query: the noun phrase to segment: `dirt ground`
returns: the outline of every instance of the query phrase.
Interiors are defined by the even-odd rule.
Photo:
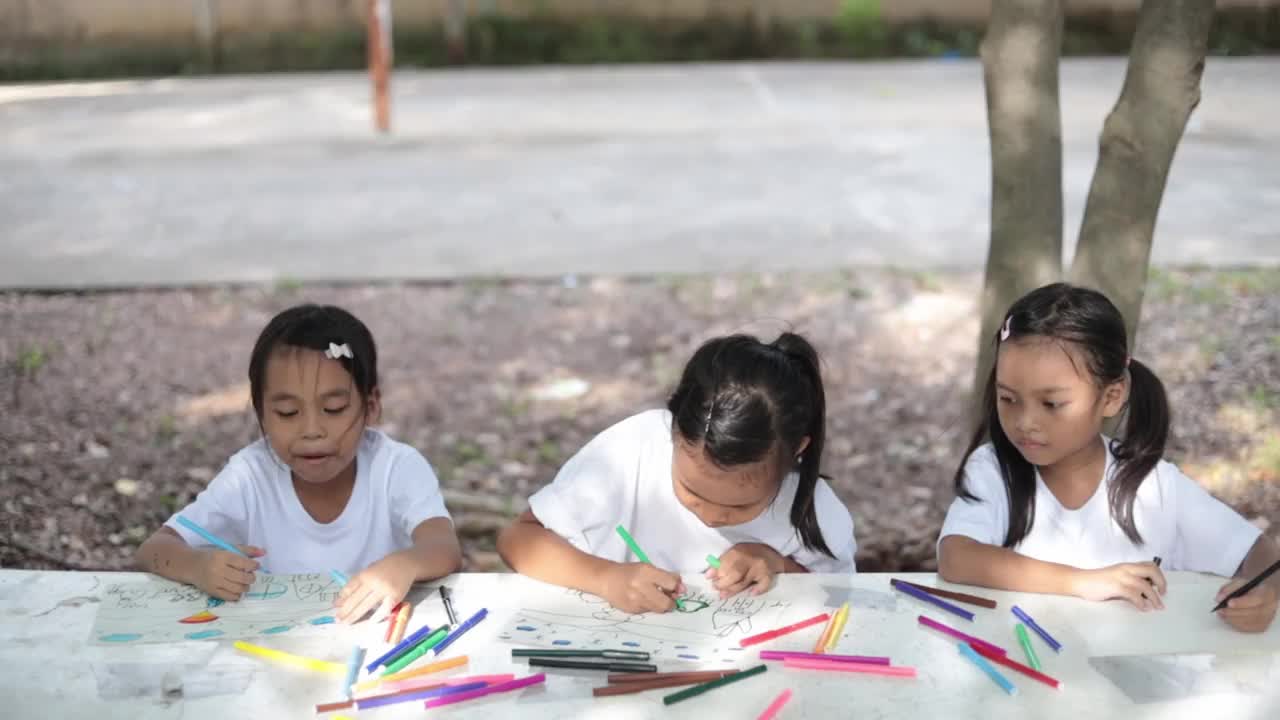
[[[552,282],[478,280],[453,284],[277,287],[75,294],[0,294],[0,567],[125,569],[136,544],[204,487],[229,456],[259,434],[248,407],[246,369],[251,342],[273,312],[302,301],[336,303],[351,309],[370,326],[380,347],[385,430],[422,450],[440,475],[461,533],[470,570],[501,569],[493,548],[494,532],[578,447],[609,423],[662,402],[696,344],[715,334],[744,330],[770,338],[784,328],[810,336],[824,356],[830,419],[824,469],[855,515],[862,570],[931,569],[937,529],[952,495],[951,480],[965,436],[964,404],[975,351],[977,276],[858,270],[819,274],[695,276],[628,279],[568,277]],[[1256,523],[1275,529],[1280,518],[1280,269],[1239,271],[1161,270],[1150,277],[1136,356],[1154,368],[1169,388],[1175,418],[1168,457]]]

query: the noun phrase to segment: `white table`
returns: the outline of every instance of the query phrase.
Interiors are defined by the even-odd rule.
[[[966,606],[978,615],[972,624],[890,589],[888,574],[784,576],[771,592],[791,597],[825,598],[828,588],[862,588],[897,595],[895,610],[853,609],[840,652],[892,656],[894,664],[918,667],[919,678],[911,680],[783,669],[778,662],[762,675],[666,708],[661,703],[665,689],[615,698],[592,699],[589,689],[605,682],[593,671],[550,671],[545,687],[427,712],[419,702],[344,715],[363,718],[442,717],[473,718],[755,718],[784,687],[796,693],[779,718],[964,718],[1038,720],[1115,717],[1129,720],[1215,717],[1246,720],[1280,717],[1280,622],[1260,636],[1235,633],[1208,612],[1221,579],[1186,573],[1170,573],[1165,612],[1143,614],[1122,603],[1090,603],[1064,598],[958,588],[999,601],[996,611]],[[18,720],[63,717],[161,719],[312,718],[315,704],[338,699],[337,678],[272,665],[234,651],[229,642],[185,642],[181,644],[109,647],[88,644],[99,593],[107,583],[145,579],[134,573],[85,573],[0,570],[0,715]],[[1169,653],[1216,653],[1214,677],[1231,676],[1239,686],[1236,690],[1174,701],[1137,704],[1089,664],[1089,656],[1146,655]],[[1007,670],[1020,693],[1010,698],[958,653],[955,644],[917,624],[921,613],[1006,647],[1014,659],[1024,660],[1013,634],[1012,604],[1023,607],[1064,645],[1056,655],[1034,639],[1047,673],[1065,682],[1060,692]],[[462,616],[481,603],[489,607],[492,618],[461,638],[450,652],[471,655],[471,667],[453,674],[528,673],[528,667],[511,663],[510,647],[495,638],[528,579],[513,575],[475,574],[450,578]],[[344,663],[352,630],[340,627],[333,638],[286,643],[264,638],[255,642]],[[820,628],[757,647],[766,649],[809,650]],[[896,575],[914,582],[944,586],[931,575]],[[438,598],[421,599],[422,612],[434,611]]]

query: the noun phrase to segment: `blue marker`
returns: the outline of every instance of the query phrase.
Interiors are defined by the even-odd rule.
[[[343,695],[349,699],[353,697],[353,692],[352,687],[359,675],[360,666],[364,656],[365,650],[357,644],[353,649],[352,653],[349,659],[345,681],[342,687]]]
[[[222,539],[214,535],[194,522],[178,514],[175,521],[200,536],[209,543],[222,549],[236,554],[247,559],[253,559],[244,552],[238,548]]]
[[[331,569],[331,576],[339,585],[344,586],[349,582],[349,578],[342,572],[336,569]]]
[[[487,615],[487,609],[483,608],[461,625],[437,645],[433,649],[434,656],[439,656],[444,650],[462,634],[484,619]]]
[[[993,666],[984,658],[975,651],[965,642],[961,642],[957,644],[961,653],[981,669],[1007,693],[1012,696],[1018,693],[1017,688]]]
[[[388,664],[399,656],[410,650],[431,634],[432,630],[427,624],[407,637],[398,644],[366,666],[367,671],[371,673],[380,665]]]

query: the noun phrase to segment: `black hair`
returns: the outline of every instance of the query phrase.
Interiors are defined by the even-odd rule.
[[[812,345],[800,335],[787,332],[768,345],[751,336],[739,334],[713,339],[703,344],[689,360],[667,406],[672,415],[673,430],[688,443],[701,443],[703,451],[718,467],[729,467],[759,461],[774,453],[782,472],[796,468],[800,479],[790,512],[791,523],[805,546],[835,557],[822,536],[814,504],[825,433],[825,398],[817,353]],[[810,440],[797,460],[796,453],[806,435]]]
[[[1078,351],[1089,375],[1100,389],[1122,380],[1128,369],[1130,385],[1120,437],[1111,440],[1110,449],[1115,459],[1113,480],[1107,488],[1111,515],[1134,543],[1144,543],[1134,521],[1133,509],[1139,487],[1163,456],[1170,425],[1170,414],[1164,385],[1148,367],[1129,356],[1125,323],[1120,312],[1106,296],[1095,290],[1057,282],[1032,291],[1011,305],[1004,326],[992,339],[994,346],[1023,337],[1036,336],[1066,343]],[[1035,467],[1026,460],[1004,431],[999,420],[994,362],[983,392],[980,420],[954,478],[956,494],[968,501],[980,500],[965,488],[965,464],[973,452],[989,440],[993,446],[1009,498],[1009,526],[1002,546],[1013,549],[1031,532],[1035,513]]]
[[[248,371],[252,403],[260,423],[264,413],[264,377],[268,357],[279,346],[290,346],[324,352],[332,344],[345,345],[350,349],[351,357],[341,356],[337,359],[351,376],[356,393],[361,397],[366,413],[369,407],[369,397],[378,386],[376,347],[372,335],[364,323],[344,309],[328,305],[304,304],[284,310],[271,319],[261,332],[251,352]]]

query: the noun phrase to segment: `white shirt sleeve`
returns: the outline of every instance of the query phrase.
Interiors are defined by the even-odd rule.
[[[826,482],[820,479],[815,488],[814,505],[823,539],[836,557],[805,547],[801,542],[800,549],[792,556],[795,561],[813,573],[856,573],[855,557],[857,548],[852,517],[848,509]]]
[[[414,529],[424,521],[439,517],[450,518],[444,502],[437,476],[424,456],[414,448],[402,445],[399,452],[388,467],[388,503],[396,529],[411,537]]]
[[[634,493],[629,494],[624,491],[628,486],[635,487],[638,457],[644,451],[628,427],[634,419],[625,420],[597,435],[562,466],[552,483],[540,489],[529,498],[529,507],[540,523],[584,552],[600,555],[601,547],[614,536],[616,526],[634,503]]]
[[[1167,567],[1171,569],[1213,573],[1225,577],[1233,576],[1261,533],[1259,529],[1184,474],[1173,464],[1161,461],[1156,470],[1167,483],[1176,504],[1174,554],[1172,561]]]
[[[236,545],[247,544],[249,513],[249,488],[254,481],[252,466],[239,452],[229,460],[227,464],[196,497],[194,501],[168,519],[165,525],[179,534],[189,546],[196,547],[210,545],[204,538],[177,522],[177,517],[181,515],[219,538]]]
[[[939,542],[949,535],[963,535],[982,543],[999,546],[1003,544],[1008,528],[1008,496],[993,448],[989,444],[981,447],[971,454],[964,468],[966,489],[978,499],[974,500],[956,497],[946,515],[939,537]]]

